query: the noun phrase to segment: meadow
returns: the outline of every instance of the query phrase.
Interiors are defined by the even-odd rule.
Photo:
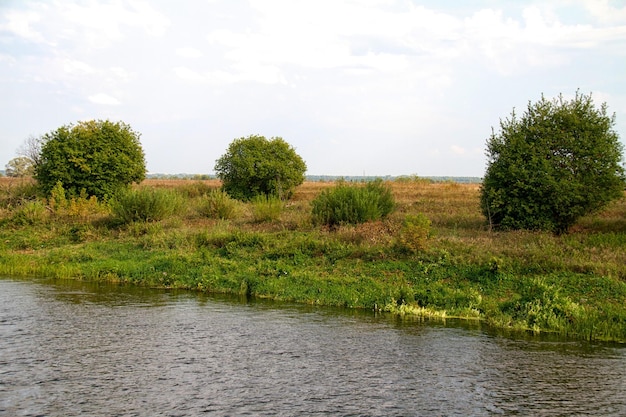
[[[395,198],[396,208],[389,217],[379,221],[329,228],[312,222],[311,203],[323,190],[336,185],[333,181],[304,182],[287,203],[258,200],[246,203],[227,201],[217,191],[220,185],[218,180],[147,180],[135,187],[166,199],[171,209],[154,218],[134,219],[132,210],[124,210],[84,197],[70,199],[58,194],[49,200],[36,199],[31,181],[0,177],[0,275],[78,279],[200,291],[230,293],[305,303],[384,311],[403,317],[478,320],[487,325],[515,332],[551,332],[581,339],[626,342],[626,196],[602,211],[581,219],[569,233],[557,236],[546,232],[491,231],[479,208],[479,184],[462,184],[409,177],[386,181]],[[406,218],[420,215],[431,222],[417,246],[406,245],[403,226]]]

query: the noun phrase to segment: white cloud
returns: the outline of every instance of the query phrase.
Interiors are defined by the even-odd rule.
[[[186,58],[199,58],[203,56],[203,52],[195,48],[186,46],[188,47],[185,47],[179,48],[176,50],[176,54],[181,57]]]
[[[74,42],[85,42],[92,47],[103,48],[127,38],[126,29],[131,28],[139,28],[148,36],[162,36],[170,25],[169,19],[144,1],[113,2],[99,2],[93,1],[77,3],[61,1],[56,2],[60,19],[67,25],[59,34],[60,38],[72,40]]]
[[[133,73],[122,67],[111,67],[109,70],[110,74],[111,74],[118,80],[125,82],[132,80],[135,76]]]
[[[27,10],[26,11],[18,10],[9,10],[2,15],[3,20],[0,24],[0,31],[5,31],[13,34],[20,38],[37,43],[45,43],[45,37],[31,26],[41,21],[41,16],[39,12]]]
[[[197,83],[203,83],[208,81],[206,76],[193,70],[186,67],[179,66],[173,69],[176,76],[185,81]]]
[[[586,8],[590,11],[592,15],[600,20],[600,21],[610,23],[626,23],[626,5],[622,4],[622,7],[614,7],[609,0],[582,0],[582,2]]]
[[[116,98],[109,95],[105,93],[97,93],[99,94],[92,95],[88,97],[89,101],[95,104],[106,105],[117,105],[121,104],[119,100]]]
[[[96,71],[88,64],[84,62],[78,60],[68,59],[62,59],[61,63],[63,71],[67,74],[74,75],[78,75],[91,74]]]

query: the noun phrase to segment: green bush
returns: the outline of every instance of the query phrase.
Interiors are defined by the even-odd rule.
[[[150,221],[158,221],[174,214],[182,207],[182,198],[177,192],[169,190],[145,188],[123,190],[117,193],[111,201],[111,207],[113,218],[122,223],[129,223],[139,221],[149,222]]]
[[[239,210],[240,203],[232,198],[223,190],[213,190],[201,198],[198,209],[201,215],[211,218],[227,220],[236,217]]]
[[[33,225],[44,222],[48,218],[48,213],[45,206],[42,201],[37,200],[33,201],[25,201],[15,210],[11,220],[11,223],[18,226]]]
[[[252,201],[253,218],[255,222],[271,222],[279,220],[279,219],[284,207],[284,203],[280,198],[273,196],[257,195],[259,196],[254,197]]]
[[[400,251],[412,254],[415,254],[426,249],[427,247],[427,239],[429,238],[431,231],[431,221],[422,213],[415,215],[407,215],[404,219],[400,230],[396,238],[396,246]]]
[[[545,230],[564,234],[580,217],[605,207],[609,202],[623,197],[624,181],[624,170],[621,165],[623,147],[614,128],[616,118],[608,115],[605,103],[598,110],[590,97],[577,93],[574,99],[567,101],[563,97],[550,101],[543,98],[535,104],[529,103],[527,111],[518,119],[514,111],[511,118],[500,122],[500,132],[492,134],[487,144],[488,164],[481,191],[481,208],[490,225],[506,229]]]
[[[81,191],[80,195],[67,198],[65,190],[61,182],[57,182],[51,191],[50,196],[47,200],[48,208],[55,216],[60,216],[68,218],[85,218],[92,215],[100,215],[108,212],[108,206],[105,204],[100,204],[96,196],[88,197],[84,189]]]
[[[40,154],[35,165],[34,175],[45,194],[49,195],[58,182],[62,183],[69,196],[78,196],[83,189],[88,196],[95,196],[102,201],[113,196],[120,188],[126,188],[134,182],[140,182],[145,178],[146,170],[143,150],[139,141],[140,135],[123,122],[97,121],[87,121],[72,125],[64,126],[43,136]]]
[[[312,201],[312,217],[315,224],[321,224],[333,227],[345,224],[355,224],[382,219],[389,215],[395,207],[395,201],[390,188],[383,184],[382,180],[377,180],[362,186],[348,184],[344,182],[339,183],[334,187],[323,191]]]
[[[283,199],[288,199],[293,193],[295,187],[303,183],[306,170],[306,164],[290,145],[281,138],[276,137],[269,140],[262,136],[252,135],[248,137],[236,139],[231,143],[226,154],[221,157],[216,161],[215,170],[217,176],[222,182],[224,190],[234,198],[241,200],[249,200],[258,195],[273,195]]]

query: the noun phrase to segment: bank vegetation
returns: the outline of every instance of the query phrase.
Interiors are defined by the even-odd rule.
[[[15,276],[43,276],[236,294],[313,304],[385,311],[407,317],[462,318],[513,331],[550,332],[591,340],[626,341],[626,198],[615,201],[599,212],[583,217],[564,234],[536,231],[497,231],[490,228],[481,211],[480,185],[430,181],[412,176],[382,183],[393,195],[394,205],[383,217],[358,224],[320,221],[320,207],[333,199],[330,191],[339,187],[368,187],[362,183],[303,182],[288,201],[260,197],[245,202],[234,200],[222,191],[218,180],[147,180],[105,203],[94,197],[65,195],[62,185],[54,188],[48,198],[39,197],[34,183],[28,179],[0,178],[0,274]]]

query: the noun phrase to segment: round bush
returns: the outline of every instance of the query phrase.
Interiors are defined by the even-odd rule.
[[[242,200],[249,200],[258,195],[272,195],[282,199],[288,199],[293,193],[295,187],[303,183],[306,170],[306,164],[290,145],[281,138],[276,137],[269,140],[262,136],[254,135],[248,137],[236,139],[231,143],[226,154],[217,160],[214,168],[218,178],[222,181],[223,189],[234,198]]]
[[[143,150],[139,141],[140,135],[123,122],[97,121],[90,121],[62,127],[43,136],[40,156],[35,166],[35,178],[47,196],[59,181],[70,196],[78,196],[84,189],[88,196],[95,196],[100,200],[110,198],[121,188],[125,188],[133,182],[140,182],[145,178],[146,170]]]
[[[527,110],[520,119],[513,111],[512,117],[501,122],[500,131],[492,134],[487,144],[488,164],[481,191],[481,207],[491,226],[507,229],[525,229],[546,230],[558,233],[566,232],[580,217],[602,208],[611,201],[623,197],[624,171],[620,164],[622,160],[622,146],[614,129],[615,118],[608,115],[606,104],[596,109],[590,95],[586,96],[577,92],[575,98],[569,101],[562,97],[552,100],[541,99],[538,103],[529,103]]]

